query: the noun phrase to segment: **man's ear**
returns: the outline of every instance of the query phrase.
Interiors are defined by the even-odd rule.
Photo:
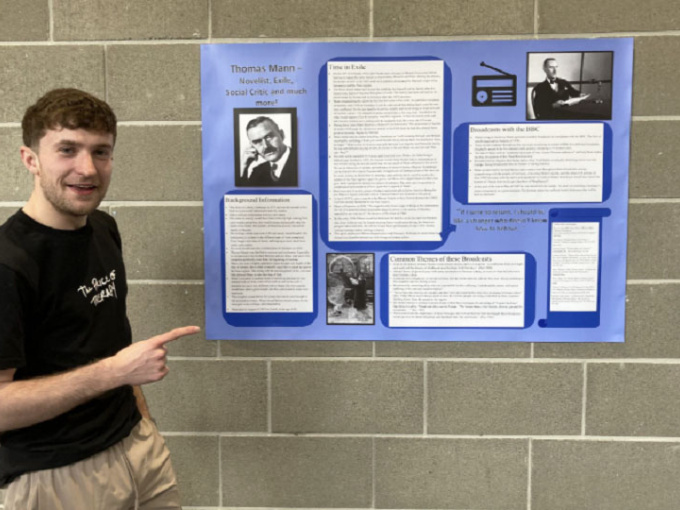
[[[31,148],[23,145],[20,149],[20,156],[23,163],[30,173],[36,176],[38,175],[40,166],[38,156]]]

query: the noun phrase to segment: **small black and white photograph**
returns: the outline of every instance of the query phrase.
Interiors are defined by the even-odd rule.
[[[327,325],[375,325],[375,298],[374,253],[328,253],[326,257],[327,273]]]
[[[613,52],[557,52],[553,53],[527,53],[527,120],[612,120],[612,98]]]
[[[240,187],[298,187],[297,128],[297,108],[235,108],[234,114],[235,186]]]

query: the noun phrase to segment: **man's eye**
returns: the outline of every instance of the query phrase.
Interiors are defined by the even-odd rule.
[[[58,149],[61,154],[68,155],[74,154],[75,150],[74,148],[70,147],[61,147]]]
[[[96,150],[94,154],[96,158],[102,159],[106,159],[110,158],[111,154],[111,151],[107,150]]]

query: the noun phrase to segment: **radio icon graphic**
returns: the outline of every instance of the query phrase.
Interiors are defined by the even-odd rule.
[[[479,65],[501,73],[502,76],[492,75],[478,75],[472,77],[472,106],[481,107],[516,106],[517,100],[517,76],[506,72],[493,66],[488,65],[482,61]]]

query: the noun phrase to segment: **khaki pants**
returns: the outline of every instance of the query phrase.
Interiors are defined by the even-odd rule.
[[[6,510],[166,510],[181,508],[176,479],[164,441],[151,421],[143,418],[135,427],[128,437],[104,451],[76,463],[59,468],[26,473],[11,483],[7,488],[4,505]]]

